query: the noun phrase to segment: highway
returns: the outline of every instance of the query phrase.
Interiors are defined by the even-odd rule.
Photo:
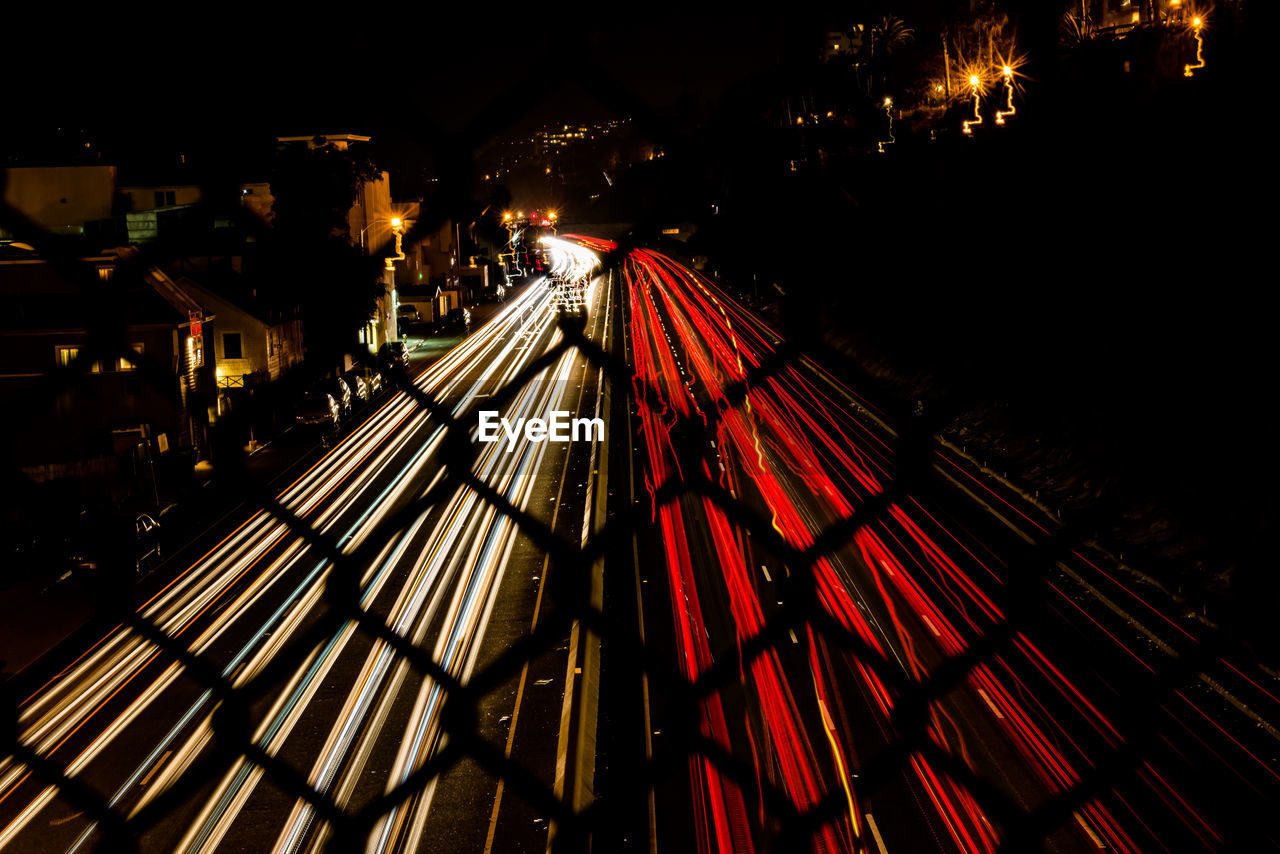
[[[659,678],[641,678],[629,660],[576,624],[478,703],[474,732],[576,808],[634,784],[634,763],[679,751],[671,734],[691,727],[749,772],[734,778],[706,757],[677,755],[680,772],[619,808],[616,821],[598,829],[594,850],[747,852],[771,850],[788,828],[768,800],[783,797],[802,812],[833,802],[838,808],[808,843],[818,852],[995,851],[1011,840],[1010,818],[1055,806],[1057,796],[1106,776],[1084,799],[1044,815],[1046,851],[1229,850],[1239,813],[1262,813],[1280,784],[1280,702],[1263,674],[1217,653],[1199,656],[1203,624],[1089,544],[1073,543],[1043,558],[1058,524],[1051,514],[944,440],[928,451],[937,490],[885,496],[898,475],[899,425],[813,359],[796,358],[756,379],[783,338],[718,284],[661,252],[570,235],[546,245],[557,282],[584,282],[585,335],[633,368],[633,382],[617,384],[573,349],[547,359],[534,379],[487,403],[557,345],[564,288],[535,278],[486,323],[410,375],[415,386],[469,420],[470,473],[570,544],[587,544],[608,517],[639,507],[648,518],[593,568],[591,598],[687,681],[701,677],[794,611],[798,573],[811,574],[814,603],[848,642],[796,618],[766,651],[730,672],[689,721]],[[366,851],[548,851],[557,834],[550,816],[466,757],[419,785],[419,772],[448,746],[446,689],[357,622],[321,623],[334,564],[326,551],[267,510],[237,519],[202,558],[171,571],[137,613],[193,656],[184,662],[127,626],[116,627],[21,701],[18,738],[132,819],[143,851],[321,851],[336,838],[322,811],[280,780],[282,770],[348,815],[379,806],[362,844]],[[280,505],[353,560],[358,581],[348,592],[364,613],[463,684],[556,612],[559,566],[488,500],[447,479],[446,461],[461,464],[440,420],[402,391],[392,395],[276,497]],[[20,852],[89,852],[104,843],[104,828],[13,756],[0,758],[0,850]],[[513,422],[558,412],[609,418],[605,440],[478,442],[476,413],[492,407]],[[902,704],[904,687],[932,679],[976,648],[983,654],[926,704]],[[807,567],[791,566],[792,557],[869,504],[880,508]],[[204,671],[247,693],[247,716],[237,729]],[[1185,659],[1198,663],[1170,685],[1160,675]],[[977,792],[948,768],[964,768],[988,787]],[[880,764],[905,739],[919,748]],[[273,771],[241,751],[248,740]],[[382,800],[410,780],[412,795]],[[674,486],[704,484],[659,502]]]
[[[659,791],[654,822],[659,840],[682,835],[697,852],[765,850],[780,828],[761,808],[761,789],[782,793],[803,812],[834,792],[845,807],[812,841],[818,851],[994,851],[1008,838],[998,814],[922,752],[907,753],[895,778],[864,787],[857,773],[903,735],[893,674],[911,682],[924,680],[989,636],[999,637],[1011,617],[1006,595],[1013,573],[1033,570],[1007,561],[1050,533],[1054,523],[1016,493],[984,478],[958,450],[942,445],[932,466],[953,494],[899,500],[812,566],[818,602],[864,649],[861,657],[801,625],[702,704],[701,733],[753,770],[755,778],[745,789],[702,758],[691,758],[685,783]],[[1081,547],[1043,567],[1039,598],[960,682],[926,704],[923,737],[1001,793],[1017,814],[1031,812],[1084,780],[1114,753],[1137,741],[1145,760],[1047,827],[1047,849],[1060,851],[1223,850],[1224,832],[1238,812],[1264,808],[1277,780],[1276,698],[1257,675],[1220,657],[1146,708],[1143,699],[1157,672],[1198,644],[1195,622]],[[628,355],[637,373],[632,408],[640,438],[634,477],[652,495],[674,483],[707,480],[753,513],[792,548],[805,549],[829,526],[849,518],[894,479],[897,432],[879,411],[810,360],[797,360],[753,385],[740,403],[727,402],[724,390],[764,362],[782,341],[772,329],[708,279],[660,252],[636,249],[620,261],[626,291]],[[660,564],[643,579],[647,637],[670,633],[682,674],[692,680],[758,634],[783,607],[781,582],[792,570],[761,535],[742,526],[716,500],[687,491],[654,513],[655,544],[641,544],[637,565]],[[692,458],[679,437],[709,420],[713,426]]]
[[[316,623],[332,561],[273,515],[259,510],[139,608],[137,612],[236,688],[255,685],[246,732],[263,753],[291,768],[323,797],[351,812],[397,786],[442,749],[445,692],[384,642],[349,621],[279,667],[276,658]],[[218,753],[217,694],[148,640],[120,626],[21,703],[21,743],[64,764],[75,779],[101,793],[121,816],[139,816],[176,783],[181,792],[141,836],[143,850],[192,852],[226,850],[316,851],[332,832],[308,802],[284,790],[256,763]],[[534,624],[548,573],[546,557],[529,543],[512,521],[463,485],[416,509],[408,525],[361,555],[358,595],[364,613],[429,654],[450,675],[462,681]],[[378,525],[424,495],[444,478],[445,431],[438,420],[402,391],[394,395],[277,497],[278,502],[349,555],[375,536]],[[549,290],[537,281],[412,381],[458,414],[470,413],[560,341]],[[389,810],[370,835],[368,851],[416,850],[428,837],[480,851],[487,840],[546,839],[547,825],[519,822],[519,832],[496,832],[505,815],[519,813],[518,804],[501,809],[496,782],[455,768]],[[476,443],[472,473],[534,517],[580,533],[591,443]],[[0,761],[0,847],[7,851],[83,851],[101,842],[101,829],[11,756]],[[480,729],[550,779],[558,755],[533,734],[558,728],[567,662],[537,661],[535,678],[485,699]],[[591,412],[598,392],[597,372],[571,350],[555,360],[502,406],[506,418],[547,417],[552,411]],[[603,340],[611,295],[607,279],[596,277],[586,292],[591,336]],[[557,265],[591,265],[596,256],[569,245],[551,251]],[[516,739],[513,716],[530,736]],[[493,806],[477,813],[477,800]]]

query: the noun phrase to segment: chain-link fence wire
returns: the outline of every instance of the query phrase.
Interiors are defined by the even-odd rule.
[[[202,787],[212,785],[241,757],[262,770],[278,788],[307,802],[332,830],[327,850],[338,852],[360,849],[378,820],[464,760],[471,760],[554,823],[557,851],[586,850],[591,838],[662,782],[687,771],[690,756],[707,757],[724,776],[760,802],[771,821],[753,829],[776,851],[806,850],[824,826],[847,818],[845,794],[834,785],[816,805],[802,811],[782,789],[761,778],[747,758],[716,743],[701,731],[702,703],[738,680],[751,662],[786,642],[790,632],[810,629],[872,670],[894,694],[893,743],[855,768],[858,796],[877,792],[901,777],[913,756],[921,756],[968,790],[1001,830],[1007,851],[1037,848],[1081,807],[1131,778],[1159,734],[1149,723],[1174,693],[1218,657],[1239,651],[1229,626],[1206,632],[1167,661],[1149,681],[1129,685],[1120,746],[1093,759],[1078,781],[1028,811],[929,736],[929,707],[965,682],[974,669],[1007,649],[1013,637],[1044,614],[1054,569],[1084,542],[1111,510],[1101,505],[1072,516],[1056,531],[1007,554],[1007,583],[988,593],[1007,618],[921,680],[911,679],[819,604],[814,563],[847,547],[858,530],[883,520],[891,506],[910,496],[954,500],[935,470],[935,437],[968,403],[950,399],[921,414],[816,333],[810,311],[786,296],[782,312],[785,341],[760,365],[725,390],[729,406],[673,429],[673,445],[679,459],[698,459],[724,413],[785,368],[807,358],[820,362],[881,405],[899,426],[892,481],[845,520],[823,530],[806,550],[795,549],[761,513],[689,464],[680,477],[656,486],[653,505],[617,506],[584,546],[561,536],[472,472],[477,451],[467,434],[481,403],[462,413],[402,376],[394,385],[445,427],[441,480],[379,523],[359,547],[347,553],[248,474],[238,425],[229,419],[211,427],[215,479],[282,523],[330,563],[320,608],[255,676],[240,686],[140,615],[131,572],[103,585],[95,605],[103,624],[121,623],[214,695],[213,741],[173,785],[127,819],[101,794],[69,773],[62,757],[43,755],[20,742],[18,697],[7,691],[0,742],[6,752],[97,825],[98,851],[137,851],[141,838]],[[558,581],[548,589],[555,602],[536,626],[463,682],[359,603],[361,569],[420,515],[464,487],[514,522],[521,534],[550,557]],[[419,675],[437,682],[445,691],[442,746],[399,785],[357,810],[346,810],[310,785],[305,774],[254,743],[254,708],[276,692],[317,648],[349,623],[388,646]],[[782,605],[768,615],[761,634],[725,652],[692,683],[642,639],[633,626],[590,604],[592,564],[650,528],[655,508],[688,495],[704,496],[791,570],[778,583]],[[536,658],[557,651],[575,622],[608,649],[611,680],[641,679],[667,698],[665,737],[651,760],[610,776],[609,791],[581,810],[479,732],[479,704]],[[15,421],[51,408],[60,395],[78,390],[95,361],[120,358],[133,364],[137,378],[178,406],[180,376],[128,344],[128,307],[150,264],[165,268],[183,249],[160,238],[123,263],[113,281],[104,283],[81,255],[79,242],[42,231],[15,209],[2,207],[0,226],[34,247],[92,308],[95,320],[76,361],[35,380]],[[478,186],[474,155],[512,123],[511,103],[524,103],[531,79],[520,78],[460,133],[418,123],[418,142],[435,156],[443,182],[439,205],[423,212],[404,238],[407,245],[441,227],[451,210],[463,209]],[[564,353],[573,350],[601,372],[616,394],[628,399],[637,377],[625,359],[585,336],[582,322],[560,317],[561,340],[482,405],[497,410]],[[643,102],[599,66],[583,60],[565,75],[613,110],[630,116],[640,132],[658,140],[668,131]],[[202,187],[200,208],[264,239],[269,228],[242,207],[231,177],[213,174]],[[12,461],[4,474],[10,495],[29,494],[34,486]],[[663,408],[660,391],[645,384],[630,405]],[[603,260],[612,276],[633,246],[625,240]],[[211,401],[188,400],[196,412]]]

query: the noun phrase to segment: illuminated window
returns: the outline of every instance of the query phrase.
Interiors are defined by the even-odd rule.
[[[186,340],[187,358],[188,369],[195,369],[203,366],[203,340],[202,336],[188,336]]]
[[[121,371],[131,371],[136,369],[135,365],[124,358],[116,358],[116,370]],[[144,344],[140,342],[135,342],[130,345],[132,350],[140,356],[144,353]]]
[[[71,367],[75,365],[82,349],[78,346],[57,346],[55,349],[55,363],[60,367]],[[89,373],[99,373],[101,370],[101,364],[95,360],[87,369]]]

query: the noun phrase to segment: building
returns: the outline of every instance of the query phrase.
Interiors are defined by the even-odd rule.
[[[205,315],[218,317],[218,330],[211,338],[215,379],[220,400],[229,399],[235,391],[274,381],[300,364],[304,355],[302,318],[297,306],[281,308],[268,305],[238,276],[229,271],[223,275],[187,274],[172,280],[175,287],[201,306]]]
[[[197,184],[170,182],[121,186],[116,190],[117,206],[122,209],[128,242],[132,244],[144,244],[158,238],[167,224],[177,225],[199,209],[198,205],[203,201],[203,189]],[[269,183],[262,181],[240,183],[238,188],[240,204],[265,224],[270,224],[273,215],[272,206],[274,201]],[[234,226],[228,218],[218,216],[210,224],[215,231]]]
[[[226,215],[211,215],[202,209],[203,187],[191,182],[186,170],[174,169],[167,180],[124,185],[116,167],[103,165],[45,166],[7,168],[5,202],[23,213],[39,227],[55,234],[82,235],[102,247],[121,245],[143,245],[163,237],[190,236],[203,243],[214,243],[225,249],[235,248],[251,238]],[[267,224],[271,219],[273,198],[267,181],[241,182],[238,195],[240,204]],[[0,240],[12,239],[12,235],[0,233]]]
[[[395,283],[397,287],[418,286],[434,283],[444,287],[451,286],[460,262],[459,251],[459,227],[453,219],[448,218],[432,231],[416,233],[413,242],[405,244],[406,260],[395,270]],[[411,217],[416,217],[421,203],[415,202],[410,205]]]
[[[821,55],[823,62],[843,61],[850,62],[856,59],[862,53],[864,25],[857,25],[847,30],[830,30],[825,35]]]
[[[14,465],[35,482],[74,478],[121,501],[169,457],[179,470],[208,454],[208,408],[213,400],[213,316],[155,267],[137,268],[137,250],[127,248],[81,259],[86,268],[97,270],[97,281],[71,281],[52,264],[30,253],[23,258],[12,248],[0,258],[0,404],[9,414],[9,449]],[[138,363],[120,355],[125,345],[137,355]],[[70,381],[62,385],[51,381],[61,372]]]
[[[1182,24],[1193,14],[1192,10],[1205,7],[1190,0],[1122,0],[1078,0],[1073,11],[1088,20],[1092,26],[1102,31],[1118,31],[1122,33],[1134,27],[1157,25],[1169,23]]]
[[[107,165],[76,165],[72,166],[48,166],[14,167],[5,169],[4,203],[21,212],[37,226],[52,233],[64,235],[82,235],[90,223],[111,219],[115,209],[116,167]],[[13,239],[1,230],[0,239]]]

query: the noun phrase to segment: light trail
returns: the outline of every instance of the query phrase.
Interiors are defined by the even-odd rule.
[[[1195,71],[1205,67],[1205,61],[1203,55],[1203,30],[1205,23],[1203,16],[1197,15],[1193,18],[1191,27],[1196,46],[1196,59],[1194,63],[1184,65],[1184,77],[1193,77]]]
[[[972,126],[982,124],[983,120],[980,111],[980,104],[982,88],[982,81],[980,75],[973,73],[969,75],[968,82],[973,103],[973,119],[962,121],[962,133],[966,135],[972,135]]]
[[[696,465],[735,497],[761,505],[790,545],[803,550],[829,525],[848,517],[894,475],[890,445],[865,426],[853,396],[820,371],[787,366],[749,389],[743,402],[730,406],[721,391],[767,359],[779,339],[706,279],[657,253],[636,249],[625,258],[624,277],[630,297],[637,400],[656,390],[661,405],[639,407],[649,493],[672,478],[689,478],[694,461],[678,459],[669,433],[677,423],[718,411],[714,451]],[[857,530],[850,547],[818,560],[813,567],[819,600],[841,624],[914,680],[922,680],[1008,619],[992,594],[1004,587],[1008,567],[984,557],[914,499],[890,506],[887,516]],[[973,769],[999,767],[1024,809],[1078,784],[1098,753],[1120,748],[1126,739],[1104,706],[1051,659],[1041,642],[1025,631],[969,673],[961,689],[928,703],[929,738]],[[854,773],[866,738],[834,711],[856,685],[870,700],[885,738],[892,740],[895,697],[874,671],[855,658],[822,655],[812,636],[803,678],[769,652],[743,672],[748,715],[743,724],[714,696],[704,703],[703,731],[720,744],[749,750],[763,786],[779,783],[800,809],[836,785],[845,792],[849,814],[815,839],[820,850],[850,850],[866,843],[857,819],[862,811]],[[710,663],[718,644],[739,645],[760,633],[772,602],[748,567],[777,559],[755,548],[713,502],[682,499],[656,508],[683,673],[693,679]],[[954,845],[965,851],[994,851],[1002,833],[969,792],[916,753],[909,761],[910,784]],[[751,829],[734,822],[749,794],[718,778],[714,767],[695,759],[691,769],[700,851],[747,850],[755,844]],[[1076,831],[1115,850],[1138,851],[1149,831],[1118,792],[1113,801],[1091,800],[1074,815]],[[1167,771],[1149,762],[1141,781],[1159,802],[1177,806],[1161,819],[1181,825],[1211,849],[1221,844],[1221,831],[1186,798]],[[1140,650],[1112,630],[1102,632],[1102,642]],[[726,621],[735,637],[708,637],[709,627]],[[1118,579],[1077,556],[1087,570],[1118,584]],[[1159,614],[1168,628],[1192,639],[1178,624]],[[714,542],[710,567],[699,542]],[[1070,629],[1093,633],[1093,618]],[[1061,601],[1085,613],[1067,590]],[[825,741],[830,747],[825,760],[814,746]],[[1237,739],[1234,746],[1263,762]],[[827,383],[842,402],[813,380]]]
[[[893,132],[892,99],[889,97],[884,97],[883,106],[888,125],[888,140],[883,140],[878,142],[878,152],[882,154],[885,153],[884,145],[891,144],[896,142]]]
[[[138,611],[172,637],[192,636],[187,650],[199,656],[245,620],[260,620],[268,601],[283,598],[221,670],[237,687],[250,681],[300,627],[308,611],[318,605],[329,568],[326,559],[302,564],[312,552],[280,522],[259,511]],[[402,393],[391,400],[278,496],[281,503],[339,542],[348,554],[360,545],[394,503],[404,497],[442,441],[440,428],[424,431],[431,417]],[[182,666],[170,663],[138,691],[137,679],[159,656],[153,646],[121,626],[29,698],[22,709],[23,743],[46,755],[58,750],[108,712],[112,699],[129,687],[132,699],[99,729],[68,765],[68,774],[79,775],[177,683]],[[551,327],[545,290],[534,285],[489,323],[443,357],[416,380],[420,388],[441,398],[456,395],[461,381],[476,363],[489,365],[462,395],[459,412],[488,384],[501,385],[537,355],[517,332],[533,323],[541,336]],[[145,796],[132,806],[131,815],[168,787],[210,742],[213,693],[207,690],[175,717],[173,725],[112,796],[112,807],[128,803],[141,779],[151,782]],[[350,625],[323,650],[315,652],[298,679],[280,698],[270,724],[276,746],[293,726],[351,634]],[[361,578],[366,602],[379,593],[418,527],[390,541]],[[433,564],[419,560],[411,583],[400,591],[394,623],[399,630],[421,607]],[[240,780],[193,834],[204,839],[195,848],[219,837],[219,822],[235,816],[231,804],[243,805],[254,786]],[[0,832],[0,847],[14,840],[56,795],[56,787],[43,787]],[[527,455],[505,455],[506,473],[484,470],[499,483],[527,492],[536,468]],[[26,771],[7,757],[0,763],[0,802],[27,779]],[[485,551],[489,579],[498,578],[515,529],[509,523],[489,526],[509,545],[505,551]],[[464,624],[477,647],[482,628],[469,607]],[[70,847],[75,850],[91,837],[94,827],[90,822]],[[519,400],[520,407],[535,405],[526,392]],[[563,389],[565,377],[542,387]],[[354,523],[342,521],[356,511]]]
[[[1016,114],[1016,108],[1013,102],[1014,91],[1013,76],[1014,72],[1012,67],[1006,63],[1002,67],[1002,83],[1006,97],[1005,109],[996,111],[995,124],[1004,126],[1006,116],[1012,116]]]

